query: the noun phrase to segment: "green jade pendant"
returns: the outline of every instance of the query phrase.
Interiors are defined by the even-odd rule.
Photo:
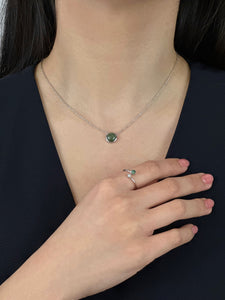
[[[115,133],[111,132],[107,134],[106,137],[106,141],[109,143],[113,143],[117,141],[117,135]]]

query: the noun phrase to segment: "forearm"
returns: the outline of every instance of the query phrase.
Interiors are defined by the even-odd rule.
[[[24,262],[24,264],[10,277],[0,286],[0,299],[15,300],[29,300],[27,299],[38,300],[73,300],[80,299],[79,294],[79,289],[77,286],[77,296],[76,293],[76,286],[74,286],[75,293],[75,297],[72,299],[65,298],[66,292],[66,286],[64,287],[66,280],[61,278],[62,274],[61,272],[63,261],[60,257],[59,249],[55,243],[49,241],[44,244]]]

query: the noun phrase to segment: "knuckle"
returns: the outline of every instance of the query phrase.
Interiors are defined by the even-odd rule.
[[[134,242],[136,243],[130,243],[130,245],[126,247],[125,252],[125,256],[131,260],[135,266],[136,268],[141,267],[145,264],[146,256],[143,248],[140,243]]]
[[[147,162],[146,160],[145,166],[148,172],[150,172],[157,176],[159,174],[160,170],[160,168],[158,162],[153,160],[148,160]]]
[[[122,194],[118,195],[112,196],[111,200],[110,209],[116,217],[117,216],[123,216],[124,220],[124,224],[129,221],[129,227],[132,226],[134,227],[135,221],[135,220],[131,218],[131,215],[133,214],[130,213],[131,209],[131,204],[128,197],[127,197]],[[108,200],[107,202],[109,202]],[[126,222],[125,221],[126,219]]]
[[[199,182],[199,175],[195,174],[192,174],[192,176],[189,176],[190,182],[194,189],[198,188],[197,189],[202,185],[202,183],[200,180]]]
[[[178,246],[184,243],[184,240],[181,230],[177,229],[179,228],[173,228],[171,234],[172,232],[172,241],[175,246]]]
[[[195,173],[197,174],[192,174],[187,176],[188,181],[189,179],[189,183],[195,191],[196,190],[202,189],[202,186],[204,186],[203,181],[202,183],[201,176],[203,175],[200,175],[205,173]]]
[[[114,208],[116,208],[117,211],[123,212],[127,212],[129,208],[129,204],[128,200],[124,197],[120,195],[116,195],[118,196],[115,196],[113,200],[113,204]]]
[[[207,209],[205,205],[205,202],[206,198],[198,198],[194,199],[196,200],[199,212],[204,214]]]
[[[186,213],[186,208],[187,210],[184,200],[180,199],[176,199],[172,201],[173,206],[173,210],[176,214],[179,217],[183,217]]]
[[[169,192],[171,196],[176,195],[179,193],[180,189],[180,187],[178,181],[174,178],[167,178],[164,180],[166,187],[166,188]]]
[[[113,178],[107,177],[109,178],[105,178],[100,181],[98,185],[98,192],[102,194],[107,194],[113,191],[114,191],[114,182]]]

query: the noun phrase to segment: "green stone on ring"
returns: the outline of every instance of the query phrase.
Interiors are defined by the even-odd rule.
[[[115,133],[111,132],[107,134],[106,137],[106,141],[110,143],[112,143],[116,141],[117,139],[117,135]]]
[[[131,174],[135,174],[136,172],[136,170],[131,170]]]

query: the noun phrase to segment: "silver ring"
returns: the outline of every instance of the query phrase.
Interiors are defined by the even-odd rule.
[[[129,173],[128,175],[127,173],[127,177],[134,183],[134,189],[137,189],[136,182],[134,178],[131,176],[136,173],[136,170],[123,169],[123,171],[125,171]]]

